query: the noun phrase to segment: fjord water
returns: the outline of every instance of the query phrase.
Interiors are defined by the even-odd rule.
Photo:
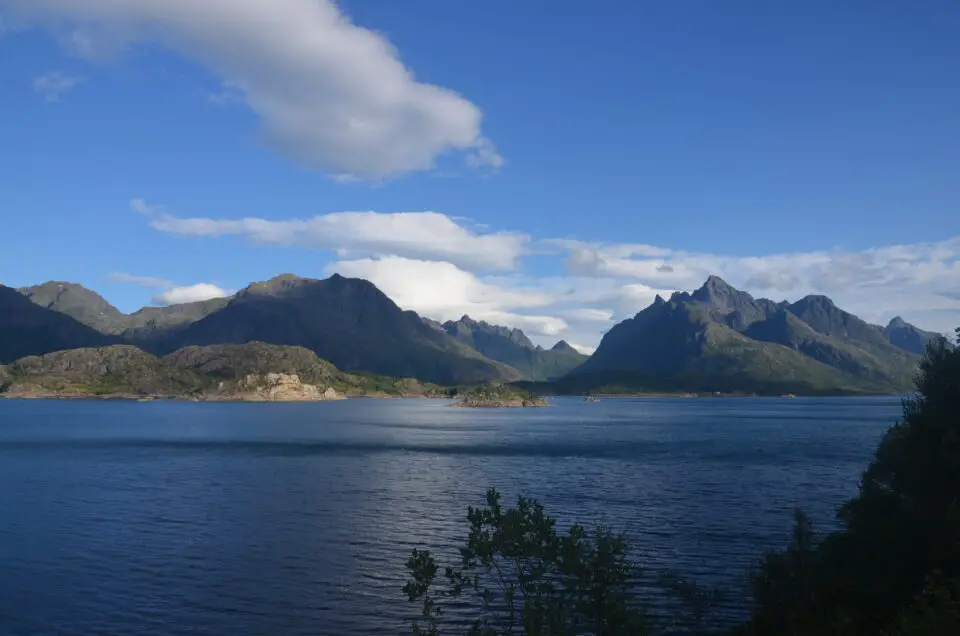
[[[794,506],[801,506],[823,525],[830,525],[836,505],[852,494],[880,436],[901,412],[898,398],[698,399],[610,399],[594,404],[559,397],[548,409],[445,409],[443,400],[369,400],[300,404],[246,404],[31,401],[0,401],[0,633],[8,634],[372,634],[405,632],[404,563],[412,547],[451,548],[464,536],[466,506],[482,503],[484,489],[495,485],[511,499],[520,492],[539,498],[562,522],[603,520],[629,537],[641,564],[738,589],[746,569],[764,549],[785,544]]]

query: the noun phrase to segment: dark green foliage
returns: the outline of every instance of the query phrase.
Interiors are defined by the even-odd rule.
[[[886,433],[862,478],[859,494],[840,509],[842,529],[815,542],[803,517],[798,517],[794,541],[785,552],[767,554],[752,577],[753,617],[743,633],[763,635],[892,635],[958,633],[958,591],[960,587],[960,351],[939,340],[931,342],[921,363],[916,395],[904,401],[903,419]]]
[[[882,636],[955,636],[960,633],[960,580],[946,580],[938,573],[929,578],[923,590],[896,620],[893,627],[884,631]]]
[[[8,366],[12,381],[7,389],[16,392],[47,392],[63,394],[86,394],[99,395],[118,394],[141,395],[190,395],[200,390],[206,384],[202,378],[191,372],[172,368],[153,356],[131,345],[115,345],[106,347],[74,349],[23,358]]]
[[[0,364],[8,363],[25,356],[38,355],[71,348],[103,346],[120,342],[117,338],[104,335],[66,315],[40,306],[32,302],[14,289],[0,285]]]
[[[727,590],[717,587],[704,587],[692,580],[677,576],[666,572],[658,577],[658,584],[680,605],[667,627],[672,630],[680,630],[682,634],[692,635],[712,633],[708,630],[708,620],[719,605],[728,599],[729,595]]]
[[[297,374],[303,382],[314,384],[331,384],[347,376],[330,363],[317,357],[315,353],[305,348],[273,345],[257,342],[252,342],[241,345],[218,345],[185,347],[163,357],[163,361],[174,368],[188,370],[218,379],[235,379],[252,374],[278,373]]]
[[[435,395],[440,387],[411,380],[400,380],[380,376],[346,374],[305,348],[251,343],[241,345],[218,345],[184,348],[160,359],[131,345],[117,345],[99,348],[81,348],[22,358],[5,367],[0,366],[0,392],[12,395],[50,394],[55,395],[112,395],[208,398],[215,393],[220,399],[230,399],[231,395],[244,390],[238,382],[248,376],[261,377],[271,373],[297,375],[303,383],[336,390],[347,395]]]
[[[548,350],[534,345],[521,330],[492,325],[485,322],[472,320],[469,316],[464,316],[458,321],[449,321],[441,326],[445,333],[474,349],[486,357],[509,365],[523,374],[525,379],[534,380],[548,380],[561,377],[584,362],[588,357],[579,353],[563,340]]]
[[[624,539],[601,527],[591,532],[576,524],[565,533],[558,533],[555,522],[537,501],[519,497],[515,508],[504,508],[498,491],[488,491],[485,507],[468,509],[469,533],[457,567],[447,567],[440,578],[440,569],[430,552],[415,550],[406,565],[412,577],[403,590],[420,611],[420,617],[413,624],[413,633],[433,635],[456,633],[491,636],[519,634],[561,636],[581,634],[637,636],[648,633],[646,617],[631,591],[631,582],[639,571],[630,561]],[[463,609],[466,604],[477,610],[468,629],[463,627],[449,610]]]

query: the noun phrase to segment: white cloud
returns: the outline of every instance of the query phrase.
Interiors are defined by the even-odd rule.
[[[588,346],[582,345],[567,341],[569,345],[582,354],[588,355],[592,355],[596,348],[595,346]]]
[[[158,215],[163,213],[165,210],[164,206],[151,204],[140,198],[132,198],[129,203],[130,209],[135,212],[149,217]]]
[[[567,318],[576,321],[586,323],[598,323],[602,324],[609,323],[613,320],[614,314],[613,310],[582,307],[566,310],[563,315]]]
[[[836,250],[758,255],[726,255],[680,250],[643,244],[608,244],[569,240],[532,240],[527,236],[508,232],[478,231],[479,223],[433,212],[407,213],[344,212],[294,220],[180,218],[161,212],[152,214],[150,224],[158,230],[197,237],[238,236],[263,244],[332,250],[338,260],[326,269],[371,280],[402,306],[445,321],[464,315],[531,331],[533,340],[548,347],[557,336],[591,348],[611,325],[649,306],[658,294],[667,299],[674,291],[697,289],[711,273],[756,296],[790,301],[815,292],[829,295],[840,307],[881,325],[897,314],[925,329],[947,332],[960,323],[960,238],[931,243],[888,246],[858,251]],[[541,267],[547,258],[559,259],[567,265],[564,275],[538,276],[524,270],[524,256],[535,254]],[[150,212],[161,208],[143,203]]]
[[[159,305],[172,305],[195,302],[229,296],[231,292],[209,283],[200,283],[193,285],[173,288],[152,297],[152,303]]]
[[[175,287],[176,285],[170,281],[158,278],[132,275],[127,273],[119,272],[114,272],[109,274],[109,278],[114,281],[131,283],[145,287],[163,289]]]
[[[960,302],[949,294],[960,292],[960,241],[960,237],[937,242],[887,246],[857,251],[836,250],[772,254],[757,256],[731,256],[628,244],[601,244],[565,240],[546,243],[565,252],[567,270],[571,275],[606,280],[628,281],[615,301],[623,311],[631,305],[648,304],[658,291],[687,290],[698,287],[709,274],[719,275],[735,286],[759,296],[793,300],[812,293],[827,294],[843,308],[873,322],[884,323],[897,314],[917,322],[919,327],[948,332],[953,323],[960,323]]]
[[[360,259],[331,263],[326,269],[327,274],[338,273],[346,277],[362,278],[372,282],[402,308],[414,310],[422,315],[441,321],[458,319],[465,314],[475,319],[522,329],[534,335],[553,336],[565,331],[567,324],[562,318],[554,315],[529,314],[526,310],[541,308],[554,303],[555,299],[551,294],[533,289],[503,287],[486,282],[448,262],[417,260],[395,257],[376,259]]]
[[[114,272],[109,275],[110,280],[135,284],[144,287],[165,290],[151,297],[151,302],[156,305],[166,306],[207,300],[213,298],[225,297],[234,293],[211,283],[200,283],[184,286],[179,286],[175,283],[165,279],[143,276],[139,276],[121,272]]]
[[[397,52],[382,35],[353,23],[329,0],[21,0],[0,0],[0,9],[8,9],[20,20],[47,24],[60,32],[67,32],[66,44],[79,55],[98,58],[138,41],[157,42],[206,67],[237,90],[249,107],[261,116],[263,139],[271,146],[307,166],[335,174],[374,179],[433,167],[436,157],[455,150],[465,154],[467,164],[497,167],[503,162],[490,141],[481,134],[481,109],[450,89],[418,81],[400,60]]]
[[[57,102],[63,94],[72,90],[86,80],[83,77],[66,75],[60,72],[53,72],[38,77],[33,80],[33,87],[34,91],[43,96],[46,101],[51,102]]]
[[[153,219],[150,224],[154,229],[178,235],[216,237],[228,235],[239,236],[261,244],[334,250],[340,258],[372,256],[401,256],[413,259],[444,260],[469,269],[512,270],[529,239],[524,235],[504,232],[480,234],[458,224],[448,216],[433,212],[384,213],[368,212],[339,212],[305,219],[280,220],[276,221],[254,218],[241,219],[181,218],[164,214]]]

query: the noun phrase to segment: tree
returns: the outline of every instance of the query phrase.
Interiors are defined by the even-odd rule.
[[[601,636],[641,636],[648,633],[646,617],[631,589],[639,570],[628,558],[628,549],[622,537],[600,526],[589,533],[582,525],[572,525],[565,534],[558,533],[555,520],[547,515],[539,502],[520,496],[514,508],[503,508],[500,492],[489,490],[484,508],[468,508],[469,532],[466,545],[460,549],[460,567],[446,567],[443,577],[446,584],[441,590],[437,585],[439,567],[430,552],[414,550],[407,564],[411,578],[404,588],[409,600],[419,605],[420,615],[412,624],[414,634],[436,636],[442,627],[457,629],[464,622],[446,609],[466,604],[474,610],[465,633],[478,636],[573,636],[580,633]]]
[[[957,624],[957,592],[960,588],[960,351],[942,340],[931,343],[921,364],[915,395],[903,401],[903,419],[885,434],[860,482],[859,494],[844,505],[838,514],[844,528],[819,542],[796,536],[787,551],[767,555],[751,578],[753,598],[752,618],[744,633],[787,635],[842,634],[861,635],[937,633]],[[800,517],[797,526],[804,535]]]

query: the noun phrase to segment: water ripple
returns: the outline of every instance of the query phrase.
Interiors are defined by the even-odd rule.
[[[627,535],[648,575],[639,582],[654,613],[667,614],[672,607],[651,582],[656,571],[669,570],[740,591],[745,572],[763,550],[786,541],[794,505],[804,506],[823,527],[831,527],[834,507],[855,491],[857,479],[882,432],[900,412],[898,399],[719,400],[609,400],[593,406],[559,398],[552,409],[521,411],[450,410],[433,401],[360,401],[299,405],[48,402],[0,402],[0,633],[17,636],[39,634],[283,634],[287,635],[403,633],[412,609],[403,600],[404,563],[412,547],[432,547],[450,561],[465,532],[466,506],[481,504],[485,488],[497,485],[510,500],[521,492],[541,499],[563,524],[604,522]],[[721,620],[742,612],[742,596],[734,592],[720,613]]]

